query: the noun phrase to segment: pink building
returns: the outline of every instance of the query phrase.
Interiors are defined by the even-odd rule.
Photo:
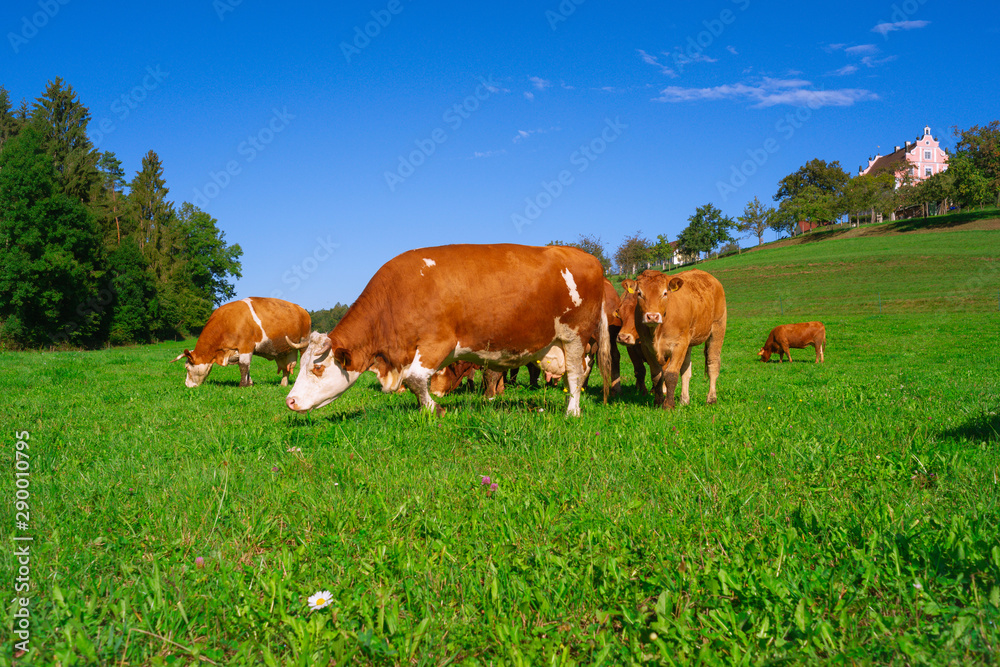
[[[915,183],[947,169],[948,156],[944,149],[940,148],[938,140],[931,135],[929,126],[925,126],[923,137],[917,137],[914,142],[906,141],[903,147],[895,146],[893,152],[885,156],[877,155],[873,158],[869,158],[867,168],[859,167],[859,176],[884,170],[890,170],[897,174],[896,185],[899,186],[906,171],[904,163],[909,163],[909,173]]]

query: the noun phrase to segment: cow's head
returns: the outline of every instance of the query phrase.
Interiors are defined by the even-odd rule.
[[[758,355],[763,362],[769,362],[771,355],[771,351],[769,347],[765,346],[759,350]]]
[[[652,328],[662,323],[666,314],[670,298],[673,293],[683,288],[684,280],[676,276],[671,277],[654,270],[646,270],[637,279],[636,293],[637,301],[635,320],[636,326],[645,325]]]
[[[627,345],[635,345],[638,341],[638,333],[634,319],[637,302],[634,283],[636,281],[623,281],[623,285],[627,282],[633,283],[631,292],[626,287],[626,291],[619,303],[618,307],[614,314],[621,320],[621,327],[618,336],[618,342]]]
[[[368,367],[357,367],[361,360],[353,359],[351,351],[341,347],[334,348],[332,339],[326,334],[312,331],[307,345],[302,353],[299,374],[286,400],[286,405],[291,409],[298,412],[306,412],[329,404],[347,390]]]
[[[185,385],[189,388],[194,388],[199,386],[207,377],[213,365],[213,360],[210,360],[206,363],[200,363],[196,362],[194,355],[190,350],[185,349],[183,353],[177,356],[172,362],[175,362],[181,359],[185,359],[186,372]],[[228,361],[228,357],[223,361]]]

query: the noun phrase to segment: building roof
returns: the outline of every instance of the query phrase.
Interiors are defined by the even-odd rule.
[[[907,163],[906,154],[915,150],[918,148],[917,143],[908,143],[904,146],[887,155],[876,157],[874,161],[870,163],[867,169],[863,169],[861,173],[875,173],[886,170],[895,172],[899,164]]]

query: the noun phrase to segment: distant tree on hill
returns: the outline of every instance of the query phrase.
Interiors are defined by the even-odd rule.
[[[323,332],[329,332],[336,326],[346,313],[349,308],[348,304],[342,304],[338,302],[333,308],[309,312],[311,319],[311,326],[313,330]]]
[[[968,170],[974,181],[986,181],[986,189],[994,198],[996,205],[1000,207],[1000,121],[995,120],[981,127],[977,126],[964,130],[954,127],[953,131],[958,141],[955,148],[956,155],[966,155],[973,169]],[[983,186],[980,182],[966,187],[970,191],[979,191]],[[951,161],[949,161],[949,171],[951,167]]]
[[[759,198],[755,196],[752,201],[748,202],[745,207],[743,214],[737,218],[736,229],[744,234],[744,236],[756,236],[759,246],[762,242],[764,232],[769,228],[770,218],[773,213],[773,208],[764,206],[759,200]]]
[[[650,248],[652,262],[660,264],[662,268],[667,263],[671,261],[674,253],[674,249],[671,245],[668,238],[665,234],[659,234],[655,243]]]
[[[792,225],[799,220],[808,220],[816,222],[832,222],[846,211],[843,200],[843,192],[851,176],[840,166],[839,161],[828,162],[818,159],[813,159],[793,173],[779,181],[779,188],[773,199],[779,203],[782,220],[790,216],[794,219]]]
[[[577,242],[550,241],[547,245],[554,246],[567,246],[576,247],[595,256],[600,262],[606,274],[610,270],[611,264],[610,260],[606,255],[604,246],[600,238],[596,236],[581,234]]]
[[[618,268],[619,273],[636,273],[647,268],[646,264],[652,261],[652,245],[649,240],[641,236],[641,232],[637,231],[633,236],[626,237],[616,251],[614,257],[615,264]]]
[[[849,181],[844,190],[844,204],[847,210],[857,216],[867,213],[869,217],[868,223],[876,223],[878,214],[888,215],[897,208],[899,203],[895,188],[896,184],[896,176],[890,171],[883,171],[876,173],[872,173],[856,176]]]
[[[723,243],[735,241],[730,232],[735,226],[733,219],[727,216],[723,216],[721,211],[710,203],[697,208],[695,213],[688,218],[689,225],[682,231],[678,237],[679,248],[682,254],[696,256],[701,253],[709,253]]]

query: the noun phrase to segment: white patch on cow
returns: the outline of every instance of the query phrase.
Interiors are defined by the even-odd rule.
[[[569,290],[570,297],[577,308],[583,303],[578,292],[576,283],[572,274],[567,267],[561,274],[565,281]]]
[[[255,311],[252,304],[251,298],[241,299],[248,307],[253,320],[260,330],[260,339],[255,345],[254,352],[269,359],[275,358],[276,354],[273,343],[268,337],[265,331],[261,320]]]
[[[426,266],[428,267],[432,267],[436,265],[436,263],[433,259],[424,258],[423,260]]]
[[[415,380],[422,383],[427,383],[437,370],[436,368],[426,368],[421,363],[421,356],[419,350],[416,350],[414,358],[410,365],[405,372],[405,379]]]

